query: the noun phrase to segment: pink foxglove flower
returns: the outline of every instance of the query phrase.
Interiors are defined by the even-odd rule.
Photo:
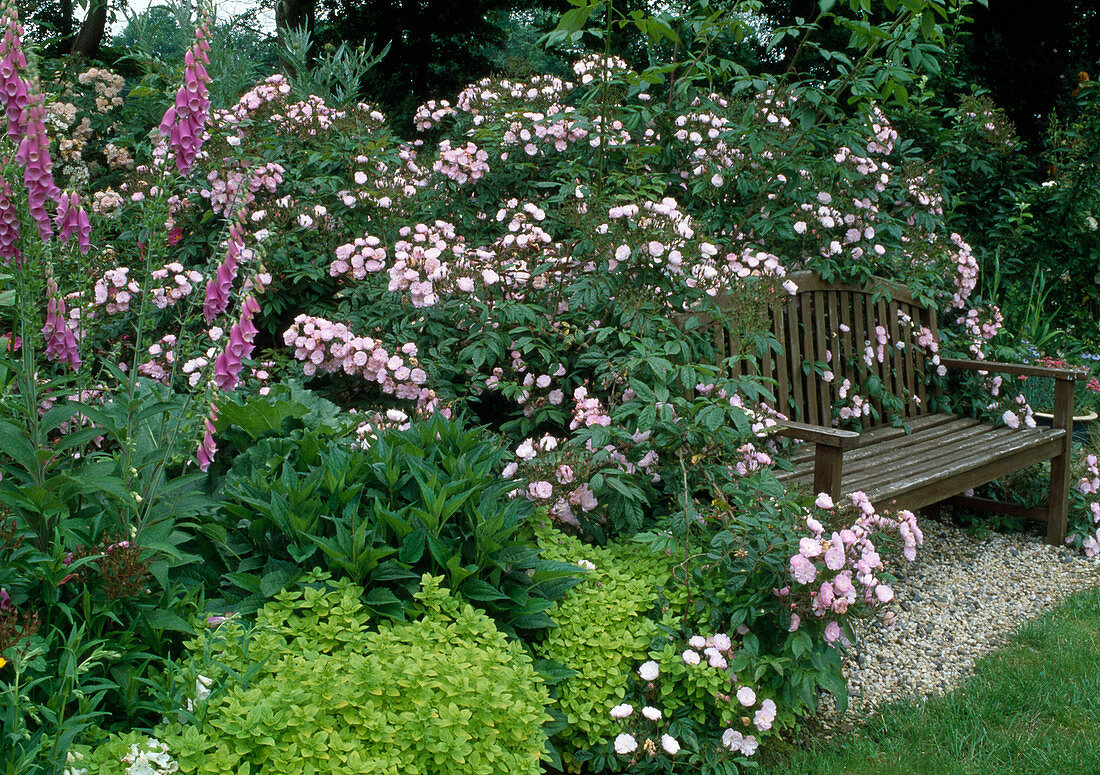
[[[50,215],[47,211],[47,203],[57,202],[60,198],[60,191],[55,184],[52,173],[52,164],[49,154],[49,142],[44,123],[45,114],[44,99],[42,93],[32,93],[29,103],[22,113],[25,131],[16,153],[16,158],[24,167],[24,180],[27,191],[28,207],[43,240],[49,240],[53,234]]]
[[[205,432],[204,437],[196,453],[196,457],[200,470],[205,472],[212,462],[217,450],[217,446],[214,437],[215,430],[214,422],[217,418],[217,410],[215,405],[211,403],[209,416],[204,420]]]
[[[54,222],[62,241],[66,241],[76,232],[78,246],[81,253],[86,255],[90,249],[90,224],[87,214],[84,209],[80,206],[78,196],[74,191],[67,196],[62,194],[58,205],[56,218]]]
[[[63,363],[68,363],[75,372],[82,364],[75,332],[68,326],[69,321],[64,300],[60,296],[55,282],[51,278],[47,285],[48,300],[46,321],[42,331],[46,341],[45,357]]]
[[[3,36],[0,40],[0,92],[3,96],[8,122],[8,135],[13,140],[19,140],[24,133],[23,112],[30,100],[27,84],[23,76],[29,68],[20,42],[24,31],[19,21],[18,8],[14,2],[6,2],[0,10],[0,26],[4,27]]]
[[[214,278],[207,283],[203,313],[207,324],[212,323],[214,319],[228,308],[232,286],[236,276],[241,258],[249,254],[244,247],[244,233],[242,223],[236,222],[230,225],[228,242],[225,257],[217,269]]]
[[[260,311],[259,304],[253,296],[247,296],[243,304],[240,320],[231,328],[225,350],[214,361],[214,379],[219,389],[228,392],[233,390],[237,386],[244,359],[250,357],[254,347],[254,340],[258,330],[252,322],[254,315]]]
[[[184,83],[177,92],[175,104],[166,111],[159,126],[161,134],[169,140],[169,145],[175,153],[176,166],[181,174],[187,174],[202,144],[204,131],[210,107],[208,84],[211,79],[204,66],[209,63],[209,21],[204,19],[195,30],[195,42],[185,55]]]
[[[11,188],[6,180],[0,177],[0,257],[4,264],[14,260],[19,265],[22,261],[22,255],[18,246],[19,232],[19,220],[18,213],[13,202]]]

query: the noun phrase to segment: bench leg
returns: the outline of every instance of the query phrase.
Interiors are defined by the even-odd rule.
[[[1060,546],[1064,544],[1067,526],[1068,500],[1070,485],[1072,439],[1067,436],[1066,451],[1051,460],[1051,474],[1049,498],[1047,513],[1047,543],[1053,546]]]
[[[1047,544],[1061,546],[1064,542],[1066,532],[1073,443],[1073,432],[1072,411],[1074,388],[1073,380],[1055,380],[1055,398],[1053,427],[1065,429],[1066,433],[1062,452],[1051,460],[1051,474],[1047,518]]]
[[[814,493],[827,493],[835,502],[839,502],[841,493],[842,453],[841,449],[818,443],[815,448],[814,479]]]

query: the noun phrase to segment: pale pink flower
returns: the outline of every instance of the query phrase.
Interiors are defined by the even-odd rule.
[[[614,750],[621,755],[625,755],[634,752],[637,748],[637,742],[633,735],[625,733],[617,736],[614,742]]]
[[[615,719],[623,719],[629,717],[633,712],[633,706],[628,703],[623,703],[612,708],[610,712],[610,716]]]
[[[812,582],[817,574],[817,568],[811,561],[801,554],[795,554],[790,561],[790,569],[795,581],[801,584],[808,584]]]

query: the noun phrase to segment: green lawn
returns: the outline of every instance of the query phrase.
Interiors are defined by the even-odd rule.
[[[1024,626],[1011,644],[980,661],[972,678],[952,694],[916,705],[896,705],[881,711],[858,733],[829,744],[806,741],[778,754],[762,771],[768,775],[856,774],[861,775],[976,775],[1100,773],[1100,587],[1074,595],[1061,608]]]

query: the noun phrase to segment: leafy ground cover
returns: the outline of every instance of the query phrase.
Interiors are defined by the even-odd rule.
[[[854,735],[845,735],[825,743],[810,741],[788,749],[761,769],[771,775],[865,773],[888,775],[974,775],[1090,772],[1100,770],[1100,700],[1100,677],[1091,666],[1100,655],[1100,588],[1076,594],[1054,611],[1024,625],[1007,646],[978,661],[973,676],[952,692],[920,703],[895,705],[883,709]]]

